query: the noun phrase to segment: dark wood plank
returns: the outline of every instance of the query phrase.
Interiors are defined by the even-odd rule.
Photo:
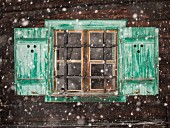
[[[123,1],[117,0],[106,0],[108,1],[102,0],[93,0],[95,1],[87,0],[76,0],[72,1],[68,0],[63,0],[57,1],[53,0],[47,1],[35,1],[37,0],[27,1],[24,0],[20,1],[4,1],[3,7],[5,12],[19,11],[28,10],[35,10],[39,8],[40,9],[49,8],[53,8],[68,7],[66,8],[77,6],[87,6],[102,5],[119,4],[132,4],[137,3],[146,4],[147,0],[121,0]],[[150,2],[160,2],[169,1],[167,0],[163,0],[165,1],[159,0],[150,0]]]
[[[37,127],[43,126],[48,127],[55,125],[58,127],[65,124],[67,128],[71,124],[79,127],[78,123],[88,126],[90,122],[93,126],[100,127],[98,126],[104,127],[108,126],[113,127],[126,127],[130,124],[134,127],[140,127],[157,128],[169,126],[170,118],[169,96],[170,92],[170,24],[170,7],[169,9],[170,1],[168,0],[149,0],[151,1],[143,0],[109,0],[105,1],[93,0],[75,0],[70,2],[69,0],[59,0],[61,1],[51,0],[48,2],[33,0],[33,4],[30,4],[31,1],[23,0],[20,2],[12,0],[0,0],[0,3],[4,3],[1,7],[2,17],[0,21],[0,52],[0,59],[2,59],[1,70],[1,78],[4,77],[0,81],[0,97],[2,105],[0,107],[0,114],[2,115],[1,122],[7,126],[9,125],[25,127],[27,125]],[[125,17],[128,21],[127,27],[155,27],[159,28],[159,42],[160,64],[159,89],[160,87],[159,95],[153,96],[127,96],[127,103],[82,103],[79,105],[76,103],[44,103],[44,97],[22,96],[16,96],[13,89],[14,83],[14,72],[13,39],[13,28],[18,27],[22,27],[22,18],[30,20],[28,26],[23,27],[44,27],[44,19],[125,19]],[[132,16],[135,14],[137,15],[137,19]],[[66,8],[66,11],[62,11],[62,8]],[[81,119],[76,119],[78,115]],[[120,124],[125,123],[124,126]],[[98,13],[95,13],[96,9]]]

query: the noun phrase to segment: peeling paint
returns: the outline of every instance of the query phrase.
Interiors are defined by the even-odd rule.
[[[17,87],[17,94],[22,95],[39,95],[46,94],[46,91],[43,89],[46,88],[47,82],[46,83],[47,74],[46,70],[48,65],[47,58],[48,58],[47,49],[48,47],[46,39],[47,35],[47,32],[45,28],[16,28],[15,31],[15,82],[18,86]]]
[[[153,27],[132,27],[126,28],[126,20],[118,20],[63,20],[65,21],[58,20],[45,20],[45,28],[16,28],[14,32],[15,42],[15,78],[16,90],[18,95],[46,95],[45,100],[47,102],[71,102],[84,101],[115,102],[126,102],[126,95],[153,95],[158,94],[158,61],[158,29]],[[118,61],[117,66],[118,76],[118,96],[110,96],[103,98],[91,96],[92,97],[70,97],[72,98],[64,97],[57,97],[52,95],[54,90],[53,83],[53,42],[53,29],[66,30],[99,30],[104,29],[113,30],[113,29],[118,31]]]
[[[121,51],[123,56],[121,66],[122,64],[122,72],[123,86],[122,84],[123,89],[122,90],[123,94],[128,95],[153,95],[158,94],[158,68],[154,65],[158,65],[158,53],[157,55],[158,49],[158,39],[157,41],[158,36],[158,32],[156,32],[156,28],[152,28],[152,27],[147,28],[143,27],[144,28],[125,28],[124,35],[122,42],[123,42]]]

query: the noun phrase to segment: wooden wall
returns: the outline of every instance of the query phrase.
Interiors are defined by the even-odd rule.
[[[45,1],[33,0],[28,1],[26,0],[0,0],[0,71],[1,75],[0,84],[0,124],[5,127],[10,126],[16,126],[24,127],[28,126],[33,127],[49,127],[53,126],[57,127],[80,126],[107,127],[125,127],[158,128],[170,127],[170,0],[95,0],[43,0]],[[44,103],[44,97],[28,97],[16,96],[14,93],[14,48],[13,35],[14,27],[23,27],[23,21],[26,20],[28,24],[24,27],[44,27],[44,19],[127,19],[128,23],[127,26],[153,26],[159,28],[159,46],[160,66],[159,87],[160,85],[159,95],[155,96],[129,96],[126,103]]]

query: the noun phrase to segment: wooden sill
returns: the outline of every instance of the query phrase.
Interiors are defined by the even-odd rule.
[[[100,93],[95,92],[97,93],[91,92],[87,93],[79,92],[71,92],[73,93],[67,92],[63,93],[55,92],[50,96],[63,97],[75,97],[73,96],[85,97],[98,96],[102,97],[113,96],[117,96],[118,94],[118,92],[116,91],[112,92]]]

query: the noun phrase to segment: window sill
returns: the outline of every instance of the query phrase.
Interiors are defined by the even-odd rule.
[[[101,97],[116,96],[118,95],[118,92],[116,91],[112,92],[101,93],[95,92],[96,93],[92,92],[86,93],[79,92],[75,92],[69,93],[71,92],[64,93],[60,93],[56,92],[51,95],[51,96],[60,97],[75,97],[73,96],[86,97],[97,96]]]
[[[53,96],[47,95],[45,97],[45,102],[126,102],[126,96],[124,95],[104,95],[106,96],[102,95],[101,96],[97,95],[86,95],[89,97],[85,97],[75,96],[75,95],[71,97],[72,96],[68,97],[63,96],[65,95],[55,96],[57,95]]]

